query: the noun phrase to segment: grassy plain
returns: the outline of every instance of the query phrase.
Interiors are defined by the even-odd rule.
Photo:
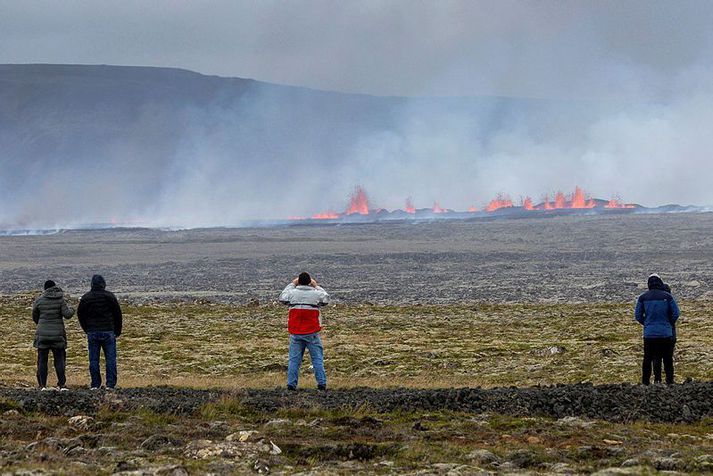
[[[325,308],[323,336],[327,371],[332,388],[367,385],[380,387],[523,386],[542,384],[590,382],[595,383],[637,382],[640,374],[641,328],[632,318],[630,304],[511,304],[386,306],[346,305]],[[286,310],[274,304],[260,306],[226,305],[201,302],[124,305],[125,319],[124,332],[119,341],[120,386],[170,385],[232,388],[284,386],[287,353]],[[36,355],[32,345],[34,325],[30,317],[31,295],[17,295],[0,298],[0,381],[33,383]],[[677,379],[713,380],[713,301],[683,302],[676,356]],[[85,385],[87,380],[85,340],[75,317],[67,321],[69,385]],[[302,369],[302,386],[313,386],[308,357]]]

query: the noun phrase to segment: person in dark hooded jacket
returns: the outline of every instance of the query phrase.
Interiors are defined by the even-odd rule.
[[[106,283],[102,275],[93,275],[91,283],[91,290],[81,297],[77,312],[79,322],[88,338],[89,368],[91,379],[91,389],[97,389],[101,387],[100,352],[104,352],[106,364],[106,388],[113,389],[117,384],[117,355],[116,340],[122,333],[122,314],[120,306],[114,294],[106,290]]]
[[[58,380],[57,386],[61,390],[66,390],[66,373],[65,375],[67,341],[64,320],[73,317],[74,311],[67,302],[62,289],[56,285],[54,281],[49,280],[44,283],[44,293],[33,302],[32,317],[37,326],[33,345],[38,350],[37,369],[37,382],[43,390],[47,389],[49,351],[53,353],[53,361]]]
[[[665,286],[661,278],[656,274],[651,274],[648,279],[648,291],[638,297],[635,312],[635,319],[643,326],[644,348],[644,355],[642,367],[642,381],[643,385],[649,385],[653,362],[658,359],[662,359],[666,378],[666,384],[674,384],[673,351],[674,337],[674,326],[681,313],[673,296],[665,290]]]

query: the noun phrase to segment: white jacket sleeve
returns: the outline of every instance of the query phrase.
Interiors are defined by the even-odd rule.
[[[292,292],[296,287],[291,281],[284,289],[281,293],[279,297],[279,301],[284,304],[289,304],[291,299]]]
[[[330,303],[329,302],[329,295],[321,286],[317,286],[316,289],[318,291],[319,295],[319,302],[320,306],[325,306]]]

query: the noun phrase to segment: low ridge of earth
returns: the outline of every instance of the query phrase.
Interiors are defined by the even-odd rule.
[[[359,304],[368,302],[386,304],[489,302],[629,302],[644,289],[646,276],[657,271],[672,285],[675,295],[683,299],[713,299],[713,213],[637,214],[613,216],[577,216],[520,220],[466,221],[328,226],[285,226],[261,228],[172,231],[148,230],[111,230],[67,231],[49,236],[0,236],[0,293],[8,294],[38,289],[50,276],[75,296],[86,290],[92,274],[99,272],[122,298],[136,301],[208,299],[214,301],[245,303],[253,299],[271,302],[292,276],[305,269],[313,273],[338,302]]]
[[[267,414],[285,410],[301,410],[358,411],[365,409],[378,413],[420,411],[447,411],[481,413],[496,412],[503,415],[561,418],[574,416],[617,422],[647,421],[654,422],[694,422],[713,417],[713,382],[687,382],[682,384],[669,386],[654,385],[649,387],[629,384],[603,385],[580,384],[522,388],[510,387],[487,389],[474,388],[422,389],[397,388],[387,389],[364,388],[338,389],[325,392],[310,390],[294,392],[281,388],[274,389],[208,390],[171,388],[167,387],[122,389],[115,391],[92,391],[88,389],[75,389],[70,392],[41,392],[36,389],[0,388],[0,398],[8,405],[26,412],[36,412],[54,416],[71,416],[79,414],[94,414],[107,407],[116,410],[133,411],[142,409],[177,415],[193,415],[207,404],[232,400],[244,407]]]

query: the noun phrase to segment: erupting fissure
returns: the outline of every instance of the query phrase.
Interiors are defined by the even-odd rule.
[[[362,186],[356,186],[350,197],[350,203],[349,207],[346,212],[347,215],[356,214],[365,215],[369,215],[369,205],[367,195],[365,191]]]
[[[485,208],[485,211],[490,212],[496,211],[496,210],[504,208],[509,208],[513,207],[513,203],[511,199],[507,196],[502,194],[498,194],[495,199],[491,200]]]
[[[415,214],[416,209],[415,208],[413,200],[410,196],[406,201],[406,205],[405,209],[406,213],[413,214]]]
[[[492,213],[500,210],[513,209],[518,209],[526,211],[542,211],[576,209],[628,209],[637,208],[637,205],[624,203],[619,197],[614,197],[609,200],[595,199],[586,194],[584,190],[577,186],[572,194],[566,195],[562,191],[558,191],[553,195],[554,199],[550,200],[550,195],[546,193],[541,203],[535,204],[531,197],[527,196],[520,199],[520,205],[516,206],[508,195],[501,193],[487,203],[481,211],[475,206],[468,207],[467,213]],[[312,215],[310,219],[321,220],[334,220],[353,215],[367,216],[371,215],[390,214],[388,210],[382,208],[370,209],[368,197],[364,187],[357,185],[351,193],[347,209],[342,213],[328,211]],[[420,213],[442,214],[459,213],[449,209],[441,207],[439,202],[435,201],[432,207],[417,211],[413,200],[410,196],[406,201],[404,210],[397,210],[397,212],[413,215]],[[305,218],[291,217],[292,221]]]

